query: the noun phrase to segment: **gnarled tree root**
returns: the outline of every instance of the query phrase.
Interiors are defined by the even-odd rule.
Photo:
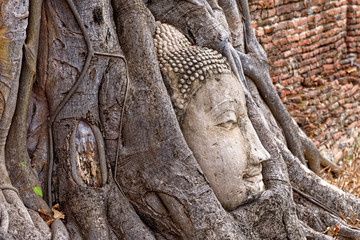
[[[42,1],[30,1],[29,14],[29,22],[27,30],[27,36],[25,41],[23,61],[19,83],[19,87],[18,98],[16,104],[16,108],[6,143],[6,162],[7,168],[10,173],[10,177],[13,183],[19,190],[26,206],[36,211],[39,209],[45,209],[50,213],[50,209],[44,200],[32,190],[31,186],[36,186],[41,187],[40,181],[31,167],[31,162],[26,148],[27,138],[27,124],[28,110],[32,86],[35,79],[37,56],[41,14]]]
[[[269,68],[266,53],[258,42],[254,34],[251,24],[248,5],[248,1],[238,0],[239,6],[241,7],[244,18],[245,29],[246,49],[247,53],[245,54],[237,50],[238,55],[241,59],[245,75],[253,80],[274,117],[280,124],[284,132],[286,138],[287,146],[295,156],[299,158],[302,163],[306,165],[306,159],[310,169],[317,173],[321,170],[321,166],[331,168],[333,172],[338,173],[341,169],[333,163],[322,156],[315,145],[302,131],[292,118],[281,101],[272,83],[269,73]]]
[[[277,178],[280,185],[290,185],[298,191],[305,194],[297,195],[297,199],[311,200],[308,209],[316,209],[316,211],[309,211],[307,218],[299,218],[304,221],[309,218],[318,219],[324,213],[328,214],[327,221],[321,224],[322,228],[317,228],[314,222],[306,222],[307,227],[303,226],[303,229],[308,230],[304,235],[317,236],[327,240],[327,237],[316,231],[324,231],[326,227],[341,222],[339,215],[352,216],[360,211],[360,201],[353,195],[346,193],[327,183],[306,167],[286,147],[285,139],[281,138],[282,129],[276,126],[276,123],[262,99],[254,83],[249,80],[250,91],[256,104],[248,104],[248,113],[262,143],[272,156],[270,162],[263,163],[263,172],[264,180],[268,188],[273,189]],[[342,222],[342,230],[338,233],[345,239],[349,236],[357,236],[359,229],[353,229]],[[295,205],[298,213],[302,207],[298,204]],[[276,170],[274,168],[277,164],[280,168]],[[286,164],[285,170],[281,163]],[[282,175],[279,169],[283,169]],[[262,114],[267,117],[261,117]],[[314,231],[309,230],[311,227]]]

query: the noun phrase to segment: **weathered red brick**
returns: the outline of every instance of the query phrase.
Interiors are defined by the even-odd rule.
[[[288,13],[292,12],[292,10],[291,5],[283,5],[276,8],[276,10],[277,14],[280,15],[285,14],[283,13]]]
[[[321,14],[316,14],[315,17],[315,22],[319,22],[322,18]]]
[[[284,86],[294,86],[294,91],[283,90],[278,93],[286,103],[287,109],[297,116],[296,120],[304,119],[304,111],[308,110],[305,106],[316,106],[316,110],[307,116],[319,134],[313,133],[320,145],[326,141],[330,147],[340,141],[344,141],[344,137],[333,140],[331,132],[336,133],[336,128],[340,123],[338,117],[343,114],[347,117],[343,123],[346,127],[355,122],[360,122],[355,116],[360,115],[360,89],[349,85],[342,85],[346,79],[353,82],[357,81],[356,77],[351,76],[345,71],[350,65],[341,65],[340,62],[348,53],[360,53],[360,5],[360,0],[313,0],[305,2],[301,0],[276,0],[274,8],[266,9],[262,12],[258,10],[252,14],[260,29],[256,32],[268,54],[273,83],[279,83]],[[323,85],[321,92],[313,98],[299,110],[297,94],[306,94],[308,88],[319,89],[316,85]],[[289,70],[289,59],[296,60],[297,64],[295,69]],[[330,119],[329,125],[324,124],[326,119]],[[333,79],[329,82],[328,75],[332,75]],[[343,136],[346,131],[337,131]],[[342,84],[335,80],[341,78]],[[308,122],[305,127],[311,129]],[[267,37],[272,36],[271,42]],[[318,78],[321,74],[324,78]]]
[[[258,37],[260,37],[264,35],[265,33],[264,34],[264,29],[262,27],[258,27],[255,31],[255,35]]]
[[[295,27],[295,23],[292,19],[291,21],[288,21],[288,24],[289,28],[295,28],[296,26]]]
[[[276,9],[269,9],[267,12],[267,17],[272,17],[276,15]]]
[[[326,64],[322,66],[322,67],[324,71],[331,70],[334,68],[333,64]]]
[[[331,9],[327,12],[329,16],[331,16],[341,13],[342,9],[340,6],[339,8],[335,8]]]
[[[306,37],[306,32],[302,32],[299,36],[300,39],[305,39]]]
[[[286,38],[288,41],[289,42],[299,41],[299,39],[300,39],[298,34],[294,34],[296,35],[290,35],[286,36]]]
[[[352,108],[352,104],[350,103],[346,103],[348,104],[344,104],[343,107],[346,109],[351,109]]]
[[[291,92],[287,89],[285,89],[281,91],[281,97],[283,98],[291,94]]]
[[[314,0],[312,1],[313,5],[321,5],[325,3],[325,0]]]
[[[359,92],[359,85],[355,85],[352,87],[353,88],[349,90],[350,95],[352,95],[358,92]]]
[[[274,47],[273,43],[266,43],[268,44],[263,44],[264,49],[266,50],[270,49]]]
[[[264,33],[267,34],[272,33],[274,31],[275,27],[273,26],[264,26],[263,30],[264,28]]]
[[[329,64],[334,62],[333,58],[327,58],[326,60],[326,64],[327,62]]]
[[[295,26],[297,27],[308,23],[307,18],[305,17],[297,19],[295,19],[293,21]]]
[[[277,30],[287,29],[288,27],[288,26],[287,22],[281,22],[279,23],[275,26]]]
[[[337,26],[340,27],[344,27],[346,24],[346,19],[342,19],[344,20],[337,21]]]
[[[311,44],[311,40],[307,38],[301,41],[299,41],[299,46],[310,45]]]

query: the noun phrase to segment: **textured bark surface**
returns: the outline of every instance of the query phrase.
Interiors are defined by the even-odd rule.
[[[249,22],[247,1],[161,0],[153,1],[129,0],[67,0],[17,1],[8,0],[0,2],[0,239],[306,239],[333,239],[322,233],[330,226],[340,225],[339,239],[360,239],[359,229],[347,225],[338,215],[359,217],[360,200],[326,183],[304,165],[304,159],[322,158],[309,153],[313,145],[299,130],[276,97],[276,93],[269,82],[264,53],[254,37]],[[257,200],[243,205],[232,211],[227,211],[222,207],[183,137],[163,81],[153,41],[157,19],[178,28],[193,44],[209,47],[219,51],[228,57],[236,76],[243,76],[242,65],[246,76],[248,115],[263,145],[272,157],[264,164],[262,172],[266,190]],[[67,219],[61,220],[50,210],[58,202]],[[43,190],[44,200],[32,190],[35,185]],[[48,226],[42,218],[47,211],[51,220]],[[319,160],[315,165],[312,169],[318,170]]]
[[[18,98],[16,104],[16,108],[6,143],[6,162],[7,168],[10,174],[10,178],[14,186],[20,190],[27,189],[21,193],[25,206],[34,210],[43,209],[50,211],[50,209],[44,200],[32,190],[32,186],[41,186],[39,179],[31,168],[31,160],[28,154],[26,145],[27,143],[27,133],[29,104],[32,87],[35,79],[39,36],[41,15],[42,1],[31,1],[29,9],[29,21],[26,32],[27,34],[24,46],[23,61],[19,83]]]
[[[123,132],[124,136],[123,145],[117,178],[121,184],[124,191],[146,223],[154,228],[158,234],[166,239],[181,238],[197,239],[222,238],[236,238],[238,231],[235,227],[234,221],[219,204],[185,142],[180,130],[168,96],[162,80],[153,45],[152,34],[155,29],[155,22],[150,12],[141,1],[114,1],[114,9],[117,14],[115,19],[124,53],[129,60],[130,80],[129,102]],[[199,205],[198,202],[206,202],[206,205]],[[143,28],[137,29],[140,24]]]
[[[1,28],[0,35],[0,49],[1,53],[0,64],[0,155],[0,208],[1,214],[0,235],[2,239],[32,239],[49,239],[50,236],[48,232],[43,234],[38,227],[36,220],[32,218],[21,200],[18,190],[12,186],[6,166],[5,155],[5,146],[12,118],[15,110],[21,69],[23,56],[23,48],[26,36],[26,29],[28,24],[29,8],[29,1],[23,1],[21,2],[8,0],[9,1],[2,1],[0,5],[0,24]],[[21,164],[16,167],[21,168]]]

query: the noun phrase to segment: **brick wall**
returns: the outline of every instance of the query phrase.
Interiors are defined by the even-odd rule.
[[[360,53],[360,0],[349,0],[348,3],[349,4],[347,10],[347,35],[346,40],[348,51],[354,53]]]
[[[262,7],[255,4],[251,6],[252,24],[259,41],[267,52],[270,65],[270,70],[273,82],[280,96],[288,110],[298,123],[328,157],[333,158],[338,162],[347,152],[351,151],[354,142],[360,135],[360,90],[359,86],[360,72],[360,24],[360,0],[273,0],[272,6]]]

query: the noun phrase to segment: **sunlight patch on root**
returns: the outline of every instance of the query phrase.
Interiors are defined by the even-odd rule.
[[[4,96],[0,90],[0,120],[5,110],[6,105],[6,101],[4,97]]]

